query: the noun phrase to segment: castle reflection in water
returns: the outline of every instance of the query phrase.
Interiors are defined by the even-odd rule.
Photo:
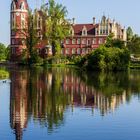
[[[31,70],[15,68],[10,70],[11,85],[10,102],[10,121],[11,127],[14,131],[16,135],[16,139],[18,140],[22,139],[23,131],[27,127],[29,118],[31,118],[40,125],[47,127],[49,132],[52,132],[54,128],[58,127],[64,123],[65,117],[64,113],[68,108],[74,111],[74,108],[79,106],[81,107],[91,108],[93,114],[95,109],[99,110],[101,115],[103,116],[111,112],[111,113],[122,104],[128,101],[132,98],[131,92],[139,91],[139,88],[133,85],[133,80],[137,80],[135,75],[129,75],[129,73],[125,73],[126,76],[122,76],[124,73],[116,74],[102,74],[94,73],[96,74],[87,75],[74,69],[70,68],[52,68],[44,70],[42,69],[37,69]]]

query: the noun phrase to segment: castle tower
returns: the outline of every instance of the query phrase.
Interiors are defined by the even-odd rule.
[[[12,0],[11,7],[10,22],[11,36],[10,47],[11,45],[11,61],[18,61],[20,59],[21,53],[24,47],[25,49],[26,47],[24,39],[26,38],[26,36],[23,32],[27,27],[28,10],[28,5],[27,0]]]

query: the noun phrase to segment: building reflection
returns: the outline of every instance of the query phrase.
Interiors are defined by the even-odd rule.
[[[18,72],[16,71],[12,71],[11,74],[11,87],[10,92],[11,90],[10,99],[10,118],[11,128],[15,131],[16,139],[17,140],[21,140],[22,138],[22,132],[27,126],[27,104],[28,106],[27,99],[28,95],[27,94],[27,71],[23,71]]]
[[[130,99],[132,95],[130,94],[132,89],[121,84],[116,84],[112,85],[113,81],[116,82],[117,77],[117,83],[122,83],[124,79],[125,81],[131,79],[132,76],[129,77],[128,75],[123,79],[121,79],[122,75],[119,78],[117,74],[116,77],[108,76],[110,75],[99,77],[102,75],[96,75],[97,77],[90,76],[90,79],[88,76],[82,77],[82,74],[77,73],[77,71],[73,69],[67,68],[53,68],[44,70],[43,69],[31,70],[15,70],[11,71],[11,85],[10,108],[10,119],[11,127],[15,132],[16,136],[16,140],[22,140],[23,130],[27,127],[28,119],[32,118],[36,124],[37,123],[42,126],[47,127],[50,134],[54,129],[58,127],[64,123],[66,118],[64,114],[67,108],[71,108],[72,111],[74,111],[74,108],[78,106],[85,108],[86,107],[91,108],[92,112],[95,109],[99,110],[101,115],[103,116],[111,112],[114,112],[116,108],[123,104]]]

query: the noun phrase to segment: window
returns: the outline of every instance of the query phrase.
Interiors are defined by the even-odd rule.
[[[25,28],[25,21],[23,19],[21,22],[21,28]]]
[[[12,25],[12,29],[16,27],[16,17],[14,13],[13,12],[11,19]]]
[[[100,30],[100,34],[103,34],[102,31],[103,30]]]
[[[15,39],[12,39],[11,44],[14,45],[15,43]]]
[[[79,39],[81,38],[77,39],[77,44],[81,44],[81,39]]]
[[[87,41],[87,45],[91,45],[91,40],[88,39]]]
[[[23,1],[20,5],[20,9],[22,10],[25,10],[25,5]]]
[[[89,50],[91,49],[87,48],[86,47],[85,52],[87,55],[90,51]]]
[[[76,39],[72,39],[72,44],[76,44]]]
[[[89,47],[86,51],[87,55],[90,51],[90,50]]]
[[[21,28],[25,28],[25,14],[21,14]]]
[[[14,47],[11,48],[11,53],[14,54],[16,53],[16,48]]]
[[[92,44],[96,44],[96,39],[94,38],[92,42]]]
[[[65,48],[61,49],[61,54],[64,54],[64,49]]]
[[[101,38],[99,38],[99,44],[102,44],[103,43],[103,39]]]
[[[74,30],[71,26],[70,33],[73,37],[74,35]]]
[[[70,49],[68,48],[66,48],[66,54],[69,54]]]
[[[15,10],[16,8],[15,2],[13,1],[11,6],[11,10]]]
[[[86,39],[83,39],[82,42],[82,44],[86,44]]]
[[[11,35],[14,36],[15,35],[15,31],[11,31]]]
[[[85,48],[82,49],[82,54],[85,54]]]
[[[97,29],[97,34],[98,36],[99,32]]]
[[[79,47],[77,50],[77,54],[81,54],[81,49]]]
[[[38,37],[41,37],[41,31],[38,31]]]
[[[76,49],[74,47],[72,50],[72,54],[76,54]]]
[[[85,26],[84,25],[82,32],[82,36],[87,36],[87,30]]]
[[[41,29],[42,27],[42,18],[40,17],[38,17],[37,22],[37,28]]]
[[[103,30],[103,34],[105,34],[105,30]]]
[[[70,40],[68,39],[66,39],[66,44],[70,44]]]

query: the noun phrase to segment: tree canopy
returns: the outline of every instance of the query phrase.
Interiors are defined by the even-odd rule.
[[[66,7],[65,7],[62,5],[57,3],[53,0],[49,0],[49,5],[46,5],[46,9],[45,7],[47,13],[46,26],[47,27],[46,30],[46,37],[49,43],[52,47],[52,49],[53,55],[58,54],[60,54],[62,40],[67,36],[69,35],[70,25],[66,19],[67,13],[68,13]]]
[[[128,49],[130,50],[131,54],[138,54],[136,55],[140,54],[140,37],[138,35],[134,35],[131,40],[132,41],[128,42]]]
[[[133,31],[131,27],[128,27],[126,33],[127,31],[127,41],[131,41],[133,37]]]
[[[7,59],[6,58],[6,46],[4,44],[0,43],[0,61]]]

